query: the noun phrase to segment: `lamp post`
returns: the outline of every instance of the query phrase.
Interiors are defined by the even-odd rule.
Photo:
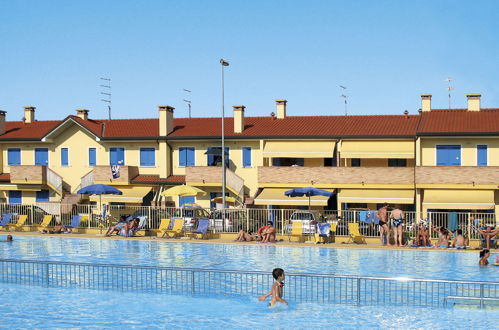
[[[226,173],[225,154],[225,150],[224,127],[224,67],[229,66],[229,62],[223,59],[220,59],[221,69],[221,89],[222,93],[221,97],[222,101],[221,114],[221,135],[222,151],[221,149],[222,157],[222,203],[223,223],[225,223],[225,216],[226,198],[225,194],[226,180]]]

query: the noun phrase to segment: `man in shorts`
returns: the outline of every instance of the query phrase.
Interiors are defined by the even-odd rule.
[[[378,210],[377,214],[378,220],[379,218],[380,231],[380,235],[381,245],[385,245],[389,244],[390,233],[388,223],[388,204],[384,203],[382,207]],[[382,238],[386,235],[386,241]]]

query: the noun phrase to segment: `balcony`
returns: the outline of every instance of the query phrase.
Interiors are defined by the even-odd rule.
[[[290,185],[299,186],[308,186],[312,185],[316,186],[345,188],[364,187],[386,185],[391,187],[410,188],[414,186],[414,168],[402,167],[258,167],[258,181],[260,187],[289,187]]]
[[[420,166],[416,168],[416,184],[417,188],[422,188],[435,187],[439,185],[452,188],[453,186],[463,188],[472,188],[478,186],[485,188],[495,189],[499,188],[499,167],[495,166]]]
[[[119,185],[126,185],[130,184],[132,179],[136,177],[139,173],[138,166],[120,166],[120,174],[118,178],[113,178],[111,166],[94,166],[92,173],[94,183],[98,184]]]
[[[208,186],[221,187],[222,177],[222,171],[221,167],[215,166],[196,166],[192,167],[186,167],[186,175],[185,180],[187,184],[199,186]],[[227,188],[235,194],[239,196],[243,196],[244,180],[237,175],[231,170],[227,168],[226,171],[226,184]]]
[[[38,165],[10,165],[10,182],[14,184],[34,184],[47,185],[49,186],[60,195],[62,192],[63,186],[63,182],[62,177],[52,170],[46,166]]]

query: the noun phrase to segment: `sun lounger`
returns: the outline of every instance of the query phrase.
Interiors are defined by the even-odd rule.
[[[334,235],[332,232],[330,223],[317,223],[317,230],[316,239],[317,243],[321,243],[321,239],[323,244],[330,243],[335,240],[334,239]]]
[[[298,237],[299,241],[300,239],[300,242],[303,236],[303,223],[300,221],[293,221],[291,226],[291,230],[288,234],[288,241],[292,240],[291,239],[291,237]]]
[[[14,230],[20,230],[24,225],[28,217],[27,215],[19,215],[16,223],[15,224],[11,223],[8,224],[9,230],[12,226]]]
[[[82,219],[82,216],[76,215],[75,214],[72,218],[71,224],[67,226],[64,227],[70,230],[68,231],[71,232],[72,232],[72,229],[78,228]]]
[[[51,220],[52,222],[53,215],[44,215],[44,216],[41,223],[40,222],[40,226],[44,228],[44,229],[50,226]]]
[[[10,213],[4,213],[0,222],[0,227],[4,227],[8,226],[8,225],[12,218],[12,214]]]
[[[180,236],[183,231],[184,223],[184,219],[180,218],[178,219],[174,219],[173,224],[173,226],[171,230],[165,230],[166,235],[171,238]]]
[[[158,237],[163,237],[166,235],[166,231],[169,229],[171,221],[170,219],[161,219],[160,225],[158,229],[157,236]]]
[[[349,240],[348,242],[357,243],[359,242],[366,245],[365,236],[360,233],[359,228],[359,224],[357,223],[348,223],[349,235],[350,235]]]
[[[199,238],[205,238],[207,235],[209,224],[209,219],[199,219],[197,225],[197,229],[191,232],[186,233],[186,236],[192,237],[190,236],[197,238],[199,234]]]

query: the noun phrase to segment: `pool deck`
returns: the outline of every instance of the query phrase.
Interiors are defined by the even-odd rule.
[[[184,243],[207,244],[223,244],[246,245],[265,245],[274,246],[272,245],[295,247],[318,248],[331,248],[354,249],[377,249],[427,251],[442,252],[470,253],[471,252],[476,253],[479,248],[475,247],[465,250],[459,250],[451,248],[446,249],[438,248],[415,248],[407,247],[385,246],[371,243],[365,244],[348,243],[340,242],[336,243],[318,244],[314,242],[290,242],[283,240],[276,243],[262,243],[254,241],[250,242],[236,242],[230,239],[224,239],[220,238],[214,239],[192,239],[178,238],[174,239],[160,238],[152,236],[146,236],[124,237],[114,235],[109,237],[99,234],[81,234],[77,233],[73,234],[42,234],[34,232],[11,232],[3,231],[0,235],[6,234],[11,234],[15,240],[16,236],[58,237],[71,238],[106,239],[121,240],[154,241],[164,243]]]

